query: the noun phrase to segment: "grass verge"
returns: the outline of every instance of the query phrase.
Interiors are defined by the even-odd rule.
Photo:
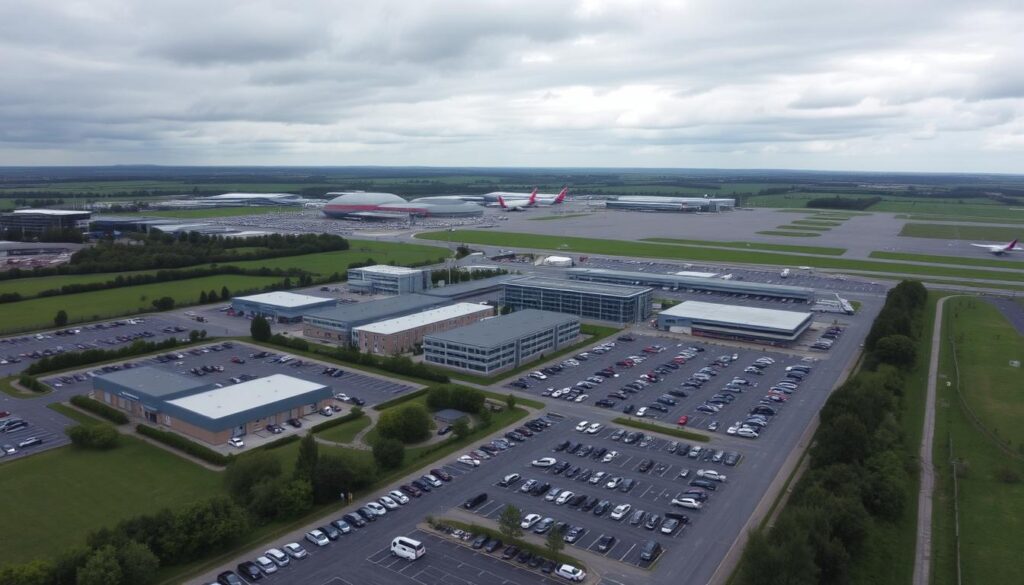
[[[77,409],[62,403],[51,403],[46,407],[55,411],[76,422],[82,424],[90,425],[101,424],[111,424],[100,418],[89,415]]]
[[[372,420],[367,415],[359,418],[325,430],[317,433],[318,437],[323,439],[340,443],[351,443],[357,434],[372,424]]]
[[[773,236],[796,237],[817,237],[822,235],[818,233],[798,231],[765,230],[756,232],[756,234]],[[787,226],[779,226],[788,229],[797,229]]]
[[[843,255],[847,251],[845,248],[789,245],[757,242],[725,241],[719,242],[715,241],[666,238],[645,238],[640,241],[673,244],[694,245],[743,249],[764,250],[782,252],[818,255],[835,256]]]
[[[671,436],[701,442],[707,442],[711,439],[706,435],[660,424],[640,421],[636,419],[624,417],[617,417],[611,420],[614,423]]]

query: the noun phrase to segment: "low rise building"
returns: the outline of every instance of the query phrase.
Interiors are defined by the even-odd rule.
[[[453,305],[446,306],[357,327],[352,330],[355,345],[362,351],[366,352],[393,355],[411,351],[422,342],[425,335],[442,332],[471,324],[494,315],[495,309],[491,306],[472,303],[458,303]]]
[[[347,273],[349,289],[355,292],[370,294],[392,294],[397,295],[420,292],[429,288],[431,281],[429,271],[404,267],[385,265],[377,265],[359,268],[350,268]]]
[[[454,369],[485,375],[513,368],[543,355],[551,353],[578,340],[580,333],[580,319],[574,315],[529,309],[484,320],[474,324],[444,332],[425,336],[423,342],[424,358],[426,362]]]
[[[10,232],[28,236],[38,236],[49,231],[74,230],[82,232],[87,231],[91,215],[90,211],[47,209],[23,209],[0,214],[0,232]]]
[[[303,334],[307,337],[335,342],[345,345],[355,344],[353,329],[359,326],[399,317],[449,304],[448,299],[418,294],[410,294],[371,301],[339,304],[335,306],[305,312],[303,316]]]
[[[319,308],[331,307],[337,304],[335,299],[279,291],[232,298],[231,307],[234,312],[247,315],[262,316],[276,322],[287,323],[300,322],[304,313]]]
[[[540,277],[526,277],[504,283],[503,303],[515,310],[534,309],[572,314],[583,318],[624,323],[644,321],[651,313],[652,291],[649,287],[612,284],[604,284]]]
[[[268,424],[283,425],[286,420],[311,414],[334,402],[331,388],[318,383],[280,374],[273,375],[219,388],[214,385],[152,367],[141,367],[98,376],[93,379],[93,398],[139,419],[211,445],[222,445],[232,438],[264,430]]]
[[[657,319],[658,329],[675,331],[694,335],[744,340],[773,344],[785,344],[793,342],[808,329],[812,322],[813,314],[809,312],[788,311],[696,301],[685,301],[660,313]]]
[[[592,268],[571,268],[566,270],[566,276],[574,280],[648,286],[669,290],[683,290],[708,291],[727,294],[761,296],[790,299],[802,302],[813,302],[816,296],[815,291],[811,288],[709,277],[708,273],[681,273],[667,274]]]

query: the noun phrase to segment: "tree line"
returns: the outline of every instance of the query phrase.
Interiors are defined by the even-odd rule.
[[[850,582],[852,570],[867,554],[866,540],[876,526],[897,524],[907,511],[915,463],[908,461],[900,424],[903,409],[903,386],[917,356],[912,351],[922,333],[923,312],[928,294],[920,282],[904,281],[890,291],[884,309],[875,322],[865,348],[864,367],[832,393],[820,413],[820,423],[809,454],[809,469],[794,486],[790,499],[771,528],[754,530],[743,554],[737,579],[737,585],[843,585]],[[912,344],[897,352],[892,340],[905,337]]]

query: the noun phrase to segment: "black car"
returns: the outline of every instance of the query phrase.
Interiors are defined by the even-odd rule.
[[[618,337],[617,338],[618,341],[626,342],[630,342],[635,341],[635,337],[634,337],[630,335],[623,335]]]
[[[564,534],[563,540],[567,543],[571,544],[577,542],[586,533],[586,529],[581,526],[573,526]]]
[[[535,555],[529,560],[528,565],[529,567],[535,569],[539,568],[546,559],[537,555]]]
[[[493,553],[503,545],[502,541],[498,539],[490,538],[485,544],[483,548],[487,553]]]
[[[352,513],[347,513],[341,518],[351,525],[357,528],[361,528],[367,525],[367,521],[360,516],[356,514]]]
[[[506,547],[502,553],[501,558],[507,560],[511,559],[517,555],[518,555],[520,551],[518,547],[514,545],[510,545]]]
[[[552,573],[557,564],[551,560],[545,560],[541,568],[541,572],[548,574]]]
[[[653,530],[659,526],[661,522],[662,518],[661,514],[653,513],[647,519],[644,524],[644,528],[648,530]]]
[[[653,466],[653,461],[649,459],[643,459],[639,466],[638,466],[637,470],[642,473],[647,473]]]
[[[567,461],[565,461],[553,467],[552,472],[557,475],[562,473],[570,467],[570,463]]]
[[[468,499],[462,506],[466,509],[472,509],[478,506],[487,501],[488,497],[488,493],[480,493]]]
[[[262,579],[263,575],[258,566],[253,561],[245,561],[238,564],[237,569],[238,573],[246,579],[250,581],[256,581]]]
[[[662,548],[657,542],[652,540],[653,541],[647,541],[642,547],[640,553],[640,559],[643,561],[652,561],[658,557],[662,553]]]
[[[555,452],[559,452],[563,451],[569,447],[572,443],[567,440],[565,440],[555,446],[553,450]]]
[[[433,488],[426,482],[420,479],[415,479],[410,483],[415,487],[420,490],[427,493],[431,492]]]
[[[617,541],[616,537],[612,535],[604,535],[598,540],[597,545],[597,550],[602,553],[610,550],[614,546]]]
[[[375,512],[364,506],[364,507],[359,508],[354,512],[358,515],[368,522],[376,522],[377,516]]]
[[[331,524],[328,524],[317,528],[321,531],[327,536],[329,540],[333,541],[337,540],[341,537],[341,533],[336,527]]]
[[[581,470],[581,466],[574,466],[565,472],[564,477],[568,478],[572,478],[579,474]]]
[[[626,414],[631,414],[635,409],[635,405],[633,404],[626,404],[628,405],[624,406],[622,412]]]
[[[415,487],[409,484],[401,485],[399,489],[404,493],[412,497],[421,497],[422,491]]]
[[[520,551],[515,560],[520,563],[527,563],[531,559],[533,555],[530,551],[524,549],[524,550]]]
[[[709,490],[714,491],[717,489],[717,482],[707,480],[698,478],[695,478],[689,482],[689,486],[698,487]]]
[[[569,499],[567,505],[571,508],[576,508],[582,505],[586,501],[587,497],[585,494],[578,494]]]
[[[601,447],[595,451],[591,456],[593,460],[599,460],[605,456],[608,451],[606,447]]]
[[[619,487],[619,491],[624,493],[628,493],[630,491],[635,487],[636,483],[635,479],[629,478],[625,478]]]
[[[242,579],[233,571],[226,571],[221,573],[217,577],[217,582],[221,585],[245,585]]]
[[[294,428],[301,428],[302,426],[302,421],[296,418],[291,418],[286,421],[287,423],[288,424]]]
[[[595,406],[603,408],[613,408],[616,403],[612,399],[604,398],[606,399],[601,399],[595,402]]]
[[[657,402],[647,405],[648,409],[654,410],[658,411],[662,413],[666,413],[670,410],[662,404]]]
[[[487,542],[490,538],[485,534],[481,534],[472,541],[471,546],[474,549],[481,549]]]
[[[580,506],[581,510],[585,511],[589,511],[595,508],[599,501],[598,497],[591,496]]]
[[[530,495],[537,496],[547,493],[551,486],[549,482],[543,482],[535,485],[530,491]]]
[[[580,457],[585,457],[589,455],[593,452],[594,447],[588,444],[580,448],[575,454]]]
[[[593,514],[597,516],[601,516],[611,507],[611,502],[607,500],[602,500],[593,508]]]
[[[431,474],[445,482],[450,482],[454,478],[448,473],[442,469],[435,469],[437,468],[429,470]]]

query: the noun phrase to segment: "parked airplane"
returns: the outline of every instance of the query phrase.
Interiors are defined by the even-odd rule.
[[[1024,251],[1024,247],[1018,245],[1018,239],[1016,239],[1007,244],[983,244],[971,243],[970,245],[988,250],[989,252],[998,256],[1010,252],[1015,252]]]
[[[524,211],[528,208],[536,205],[536,191],[533,192],[528,200],[517,200],[507,201],[501,196],[497,199],[502,210],[511,212],[512,211]]]
[[[484,194],[483,197],[484,201],[493,204],[497,202],[500,197],[507,202],[519,200],[524,200],[535,199],[534,205],[541,206],[545,206],[558,205],[563,203],[567,194],[567,187],[561,190],[558,194],[539,194],[536,188],[530,193],[504,192],[495,192]]]

